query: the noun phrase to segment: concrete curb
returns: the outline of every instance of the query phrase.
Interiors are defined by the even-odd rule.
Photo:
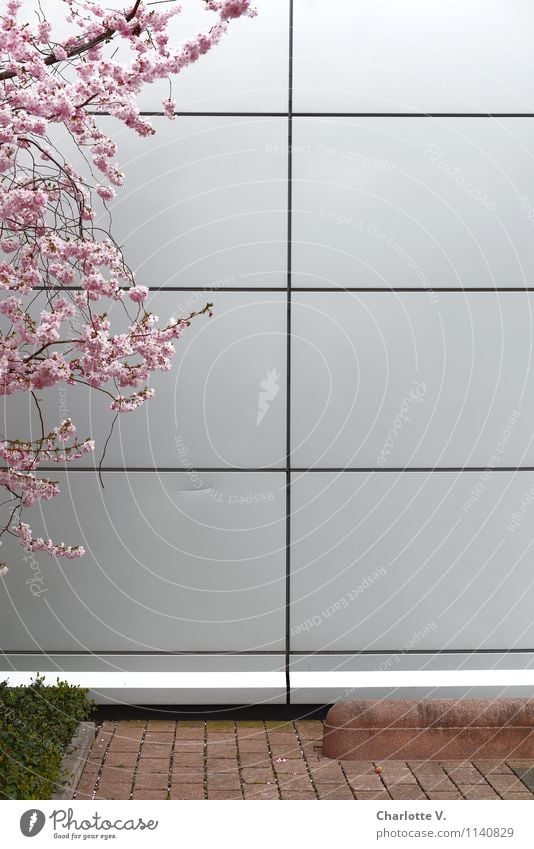
[[[95,723],[89,722],[80,722],[61,762],[61,771],[62,779],[65,783],[55,791],[51,798],[55,800],[67,800],[72,799],[85,764],[95,736]]]
[[[402,760],[432,759],[436,760],[505,759],[526,759],[534,757],[534,699],[505,699],[358,700],[338,703],[329,710],[324,724],[323,753],[326,757],[353,760],[397,759]]]

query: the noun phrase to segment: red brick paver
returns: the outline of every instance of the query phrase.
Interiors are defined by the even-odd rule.
[[[534,762],[456,761],[380,761],[337,761],[324,758],[321,752],[322,722],[314,720],[299,720],[295,722],[253,721],[206,721],[135,720],[103,722],[97,734],[76,791],[76,799],[156,799],[289,800],[296,799],[375,800],[462,799],[534,799],[534,795],[509,766],[534,767]]]

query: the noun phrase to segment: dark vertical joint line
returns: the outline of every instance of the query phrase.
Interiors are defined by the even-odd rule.
[[[291,507],[291,442],[290,435],[291,413],[291,310],[292,260],[292,142],[293,132],[292,119],[293,97],[293,0],[289,0],[288,88],[288,141],[287,164],[288,171],[287,180],[287,285],[286,352],[286,522],[285,605],[285,666],[286,704],[290,705],[290,663],[291,659],[290,630],[290,617],[291,587],[290,583],[291,559],[290,551],[291,535],[290,515]]]

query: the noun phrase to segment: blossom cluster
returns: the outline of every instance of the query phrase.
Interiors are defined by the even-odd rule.
[[[163,326],[146,308],[148,287],[137,284],[110,232],[95,226],[95,206],[112,200],[124,177],[116,161],[117,145],[103,132],[96,113],[103,110],[143,137],[154,133],[151,123],[141,115],[135,99],[145,85],[171,77],[197,61],[222,39],[232,19],[256,14],[248,0],[199,0],[211,17],[211,27],[176,46],[171,43],[169,23],[182,9],[176,4],[162,6],[135,0],[124,10],[112,10],[93,0],[62,0],[71,34],[66,38],[55,38],[53,23],[46,18],[46,4],[36,2],[32,20],[22,20],[22,0],[9,0],[1,5],[0,24],[0,394],[30,393],[41,411],[37,394],[59,384],[79,384],[107,392],[114,413],[135,410],[154,394],[148,385],[152,372],[170,370],[176,342],[195,314]],[[76,441],[74,424],[68,419],[49,431],[36,440],[5,438],[0,442],[0,485],[8,491],[9,517],[0,533],[13,533],[27,551],[45,551],[56,556],[77,557],[84,549],[34,537],[28,524],[20,520],[21,509],[58,495],[58,483],[36,475],[43,462],[67,463],[94,449],[92,439]],[[76,157],[92,166],[80,174],[70,157],[55,144],[53,126],[58,124],[75,144]],[[109,316],[109,302],[116,302],[127,317],[127,330],[114,333]],[[170,96],[162,104],[164,114],[174,119],[176,105]]]

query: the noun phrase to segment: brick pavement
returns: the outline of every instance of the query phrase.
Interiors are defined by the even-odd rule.
[[[100,726],[76,791],[76,799],[274,799],[278,800],[315,799],[351,800],[356,799],[394,800],[441,799],[534,799],[534,795],[513,771],[512,766],[527,771],[534,763],[522,761],[497,762],[493,761],[410,761],[334,761],[321,757],[322,722],[313,720],[287,722],[265,721],[206,721],[133,720],[129,721],[106,721]]]

